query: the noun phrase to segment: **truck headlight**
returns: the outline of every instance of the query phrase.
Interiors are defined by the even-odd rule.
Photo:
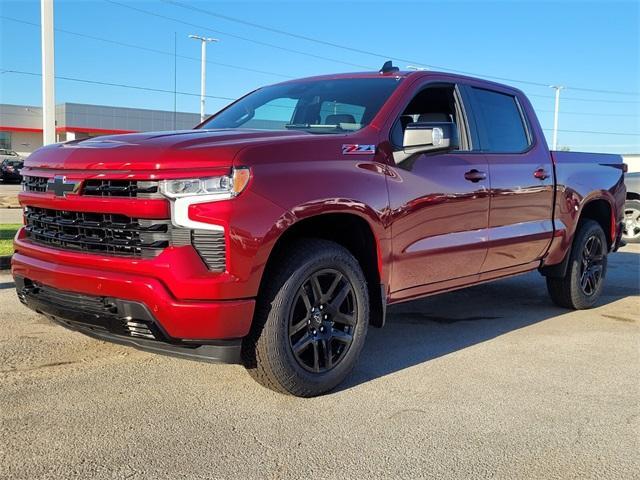
[[[204,178],[182,179],[164,180],[160,182],[160,192],[165,196],[171,199],[177,199],[186,197],[201,196],[205,196],[209,197],[208,201],[221,200],[235,197],[243,191],[249,182],[250,176],[250,170],[246,167],[241,167],[237,168],[233,168],[231,174],[221,176]]]

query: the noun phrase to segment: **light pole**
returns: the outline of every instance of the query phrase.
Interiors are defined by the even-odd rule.
[[[210,42],[218,42],[218,39],[196,35],[189,35],[189,38],[195,39],[201,41],[201,88],[200,109],[200,113],[201,121],[204,121],[205,117],[205,107],[206,85],[206,44]]]
[[[55,90],[54,59],[53,0],[41,0],[41,37],[42,71],[43,139],[43,145],[55,143],[56,139],[55,118]]]
[[[553,132],[552,145],[552,150],[557,150],[558,123],[559,111],[560,91],[565,87],[553,85],[549,87],[555,89],[555,97],[554,120]]]
[[[412,65],[408,65],[406,68],[409,70],[420,71],[427,71],[428,69],[424,67],[421,67]]]

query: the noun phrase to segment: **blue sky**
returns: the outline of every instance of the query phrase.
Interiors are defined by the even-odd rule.
[[[553,127],[553,92],[546,85],[559,84],[578,88],[636,93],[625,95],[568,88],[562,92],[560,130],[611,132],[630,135],[560,132],[559,143],[575,150],[623,152],[640,152],[640,2],[575,2],[527,2],[515,1],[489,2],[426,1],[418,2],[334,2],[329,0],[288,2],[200,1],[174,0],[188,6],[355,49],[408,60],[413,63],[543,84],[539,85],[505,81],[526,91],[535,107],[545,129]],[[254,88],[286,79],[325,73],[380,68],[383,57],[325,45],[217,17],[160,0],[148,1],[113,0],[142,10],[196,25],[192,26],[134,10],[103,0],[55,0],[56,75],[172,91],[174,87],[174,31],[177,36],[177,54],[189,58],[177,58],[177,91],[199,94],[199,43],[186,37],[192,32],[220,38],[220,42],[208,48],[208,60],[226,65],[208,64],[207,94],[234,98]],[[40,67],[39,27],[13,21],[18,20],[39,24],[39,0],[0,1],[0,17],[0,29],[0,69],[39,73]],[[173,110],[174,94],[56,80],[56,103],[71,102]],[[40,77],[0,72],[0,103],[40,105]],[[199,112],[199,96],[178,95],[177,110]],[[207,98],[207,111],[215,111],[229,101]],[[112,40],[113,44],[67,33],[68,31]],[[282,50],[291,49],[343,63]],[[121,43],[138,45],[148,50],[132,48]],[[246,71],[229,65],[267,72]],[[239,37],[279,47],[257,44]],[[409,62],[394,62],[404,68]]]

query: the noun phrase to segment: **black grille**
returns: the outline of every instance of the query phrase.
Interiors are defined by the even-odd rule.
[[[26,207],[25,214],[27,235],[33,242],[64,249],[98,253],[148,258],[156,256],[169,245],[170,236],[169,227],[169,220],[153,220],[135,219],[124,215],[62,211],[35,207]]]
[[[207,265],[209,270],[214,271],[225,271],[226,267],[226,249],[224,232],[220,231],[198,230],[192,230],[192,244],[200,256]]]
[[[126,302],[118,299],[80,294],[75,292],[65,291],[36,283],[28,279],[16,278],[16,285],[19,299],[35,310],[46,313],[69,325],[80,325],[96,330],[101,330],[122,336],[139,337],[151,340],[164,339],[164,336],[151,318],[147,309],[141,304],[134,302]]]
[[[85,180],[81,195],[108,197],[149,198],[160,197],[158,190],[158,182],[152,181],[118,180]]]
[[[83,187],[80,195],[106,197],[141,198],[163,198],[158,190],[158,181],[120,180],[98,180],[91,179],[83,181]],[[49,178],[36,176],[25,176],[23,180],[24,191],[33,192],[46,192]]]
[[[44,177],[25,176],[23,179],[23,185],[24,191],[35,192],[46,192],[48,178]]]

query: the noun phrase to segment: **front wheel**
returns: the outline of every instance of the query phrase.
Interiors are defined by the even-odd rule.
[[[586,309],[594,306],[602,292],[607,264],[607,241],[602,227],[596,222],[592,220],[586,220],[580,224],[574,240],[565,276],[559,278],[547,277],[547,287],[552,300],[561,307],[575,309]]]
[[[333,389],[349,374],[355,364],[364,343],[369,319],[369,300],[366,280],[356,259],[344,247],[329,241],[311,239],[296,244],[288,250],[266,276],[258,303],[251,334],[246,338],[243,347],[245,363],[251,375],[262,385],[277,391],[303,397],[315,396]]]

